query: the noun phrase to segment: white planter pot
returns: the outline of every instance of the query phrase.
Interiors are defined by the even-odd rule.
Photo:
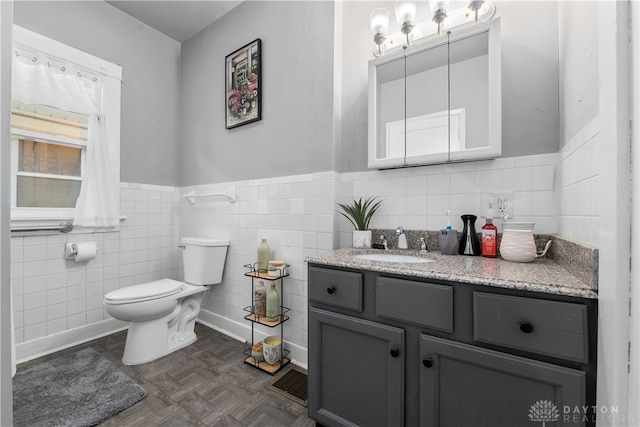
[[[354,248],[371,248],[371,237],[372,235],[371,230],[353,230],[353,239],[352,243]]]

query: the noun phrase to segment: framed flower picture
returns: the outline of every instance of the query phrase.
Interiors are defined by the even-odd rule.
[[[261,41],[259,38],[226,56],[225,61],[226,108],[225,109],[226,129],[230,129],[256,121],[261,120],[262,100],[261,94],[262,82],[261,64],[262,60],[261,51]]]

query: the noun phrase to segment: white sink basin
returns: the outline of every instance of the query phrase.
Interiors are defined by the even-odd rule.
[[[394,254],[381,253],[377,254],[376,253],[372,254],[362,254],[354,255],[355,258],[372,261],[376,261],[396,263],[424,263],[433,262],[434,260],[414,256]]]

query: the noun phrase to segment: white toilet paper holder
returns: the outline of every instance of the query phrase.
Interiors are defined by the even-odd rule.
[[[77,252],[73,247],[73,243],[66,243],[65,246],[65,259],[70,260],[75,258]]]
[[[70,260],[74,260],[77,255],[77,246],[75,249],[74,246],[75,245],[79,244],[76,242],[65,243],[65,259]]]

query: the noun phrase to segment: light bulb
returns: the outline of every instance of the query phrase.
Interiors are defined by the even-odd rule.
[[[371,30],[374,35],[381,34],[386,35],[388,31],[389,23],[389,10],[385,8],[379,8],[372,11],[370,15],[370,20]]]
[[[449,6],[449,0],[430,0],[430,5],[433,16],[433,21],[439,24],[447,18],[447,10]]]
[[[416,6],[415,1],[406,1],[398,0],[395,5],[395,12],[398,23],[403,24],[409,23],[413,24],[416,12]]]

